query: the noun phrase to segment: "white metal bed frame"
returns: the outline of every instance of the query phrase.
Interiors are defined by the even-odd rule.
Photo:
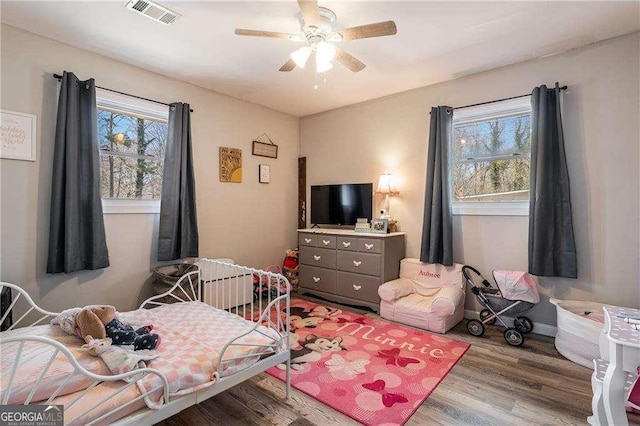
[[[21,363],[22,350],[26,342],[34,342],[54,347],[54,352],[30,393],[20,404],[28,405],[34,403],[49,404],[57,397],[67,383],[78,374],[91,379],[91,384],[73,400],[64,406],[66,410],[80,401],[92,389],[100,383],[121,381],[121,385],[96,404],[89,407],[73,420],[74,424],[92,425],[98,423],[117,412],[124,409],[148,395],[162,389],[164,405],[158,410],[140,409],[117,420],[114,424],[125,425],[150,425],[156,423],[222,392],[278,364],[286,364],[286,399],[290,391],[289,317],[290,307],[290,291],[282,291],[290,288],[288,280],[280,274],[208,259],[198,261],[198,269],[183,276],[168,291],[145,300],[139,307],[145,309],[167,304],[162,300],[174,299],[178,302],[201,301],[204,285],[217,285],[212,305],[226,301],[228,306],[233,305],[232,300],[252,300],[249,304],[234,307],[235,313],[253,323],[251,330],[228,341],[221,350],[214,385],[200,391],[174,398],[169,397],[168,382],[163,373],[153,368],[145,368],[118,375],[96,375],[83,368],[67,347],[56,341],[42,336],[17,336],[5,338],[0,333],[0,346],[15,344],[19,345],[2,403],[7,404],[10,396],[15,375]],[[87,414],[112,398],[129,388],[148,375],[155,375],[160,378],[162,385],[147,391],[136,398],[89,422],[81,421]],[[56,357],[62,353],[74,368],[47,401],[32,401],[36,391]],[[30,307],[7,330],[13,330],[29,316],[37,315],[38,319],[25,327],[32,327],[59,315],[40,308],[24,290],[16,285],[2,282],[0,288],[10,287],[14,295],[11,305],[0,319],[1,325],[22,296]],[[224,374],[224,364],[244,358],[256,358],[256,353],[237,357],[225,357],[225,352],[231,346],[251,346],[260,348],[260,360],[240,371],[230,374]],[[253,331],[273,339],[274,335],[268,335],[261,330],[261,325],[276,332],[277,338],[273,345],[242,344],[236,342]],[[245,293],[252,287],[254,276],[269,290],[256,299]]]

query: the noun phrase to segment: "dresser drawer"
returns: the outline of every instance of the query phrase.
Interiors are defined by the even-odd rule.
[[[299,274],[299,285],[302,287],[333,294],[336,294],[336,271],[304,265],[300,265]]]
[[[358,238],[358,246],[357,250],[362,251],[360,252],[381,253],[382,251],[382,239],[374,239]]]
[[[331,249],[327,249],[311,247],[306,247],[300,251],[300,263],[308,265],[321,267],[335,269],[336,267],[336,251]]]
[[[336,236],[318,235],[317,237],[316,246],[322,248],[336,249]]]
[[[373,254],[354,252],[341,252],[338,260],[337,269],[343,271],[372,275],[380,275],[381,271],[381,256],[377,254]]]
[[[337,249],[340,250],[353,251],[357,251],[358,249],[358,238],[350,237],[338,237],[337,242]]]
[[[344,272],[337,272],[337,294],[346,297],[356,300],[360,300],[375,303],[380,303],[380,298],[378,294],[378,288],[382,282],[379,277],[366,276]]]
[[[316,246],[317,236],[316,234],[305,234],[301,233],[300,235],[299,233],[299,245],[302,246]]]

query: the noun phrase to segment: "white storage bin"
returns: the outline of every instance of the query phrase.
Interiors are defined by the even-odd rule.
[[[604,327],[604,321],[603,304],[596,302],[551,299],[549,301],[557,307],[557,333],[555,339],[555,346],[559,353],[570,360],[593,370],[593,358],[601,358],[599,343],[601,333]]]

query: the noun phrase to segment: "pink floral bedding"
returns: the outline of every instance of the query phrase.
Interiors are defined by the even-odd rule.
[[[119,315],[122,321],[135,325],[154,325],[153,331],[161,336],[161,344],[156,350],[160,357],[147,363],[147,367],[160,370],[168,378],[170,396],[179,396],[206,388],[214,384],[218,361],[223,346],[232,339],[250,331],[253,324],[234,314],[214,308],[201,302],[187,302],[167,305],[152,309],[141,309]],[[275,331],[261,326],[260,329],[264,334],[255,331],[239,340],[238,343],[250,345],[254,344],[273,345],[276,337]],[[253,346],[230,346],[224,355],[225,359],[242,355],[258,354],[265,349]],[[227,363],[223,368],[225,374],[230,374],[258,361],[259,355],[248,359]],[[155,376],[148,376],[138,384],[142,393],[159,386],[160,380]],[[150,408],[159,408],[161,404],[161,393],[157,392],[145,401]]]
[[[20,403],[24,401],[38,380],[42,372],[56,350],[51,346],[33,342],[25,342],[21,357],[22,362],[15,374],[12,385],[12,390],[8,400],[8,404]],[[50,325],[41,325],[28,328],[21,328],[0,333],[3,339],[20,336],[37,336],[49,338],[65,345],[84,368],[93,373],[101,375],[111,375],[110,371],[100,358],[91,356],[87,352],[80,349],[84,342],[78,337],[69,335],[58,326]],[[74,370],[65,355],[58,353],[50,368],[33,395],[32,401],[47,400]],[[0,355],[0,402],[4,398],[19,347],[18,343],[2,344]],[[91,384],[92,380],[80,374],[75,374],[57,395],[63,395],[85,389]]]
[[[154,351],[159,357],[147,363],[147,367],[161,371],[168,379],[170,396],[180,396],[209,387],[215,383],[215,376],[222,347],[231,340],[251,330],[253,324],[236,315],[212,307],[200,302],[187,302],[162,306],[149,310],[143,309],[119,314],[121,320],[135,326],[153,324],[155,333],[159,334],[162,340],[160,346]],[[9,403],[22,403],[29,393],[50,359],[53,348],[42,344],[26,343],[22,354],[29,362],[21,366],[15,377]],[[57,340],[70,349],[83,367],[96,374],[105,375],[112,374],[100,357],[94,357],[81,350],[82,339],[66,334],[58,325],[44,325],[1,333],[2,338],[19,335],[42,336]],[[64,356],[59,354],[31,401],[44,401],[55,391],[73,369]],[[247,359],[228,362],[223,367],[223,374],[230,374],[245,368],[257,361],[265,348],[253,346],[229,346],[224,359],[244,355],[256,355]],[[18,344],[4,345],[1,352],[0,401],[8,384],[13,361],[16,357]],[[236,343],[266,345],[272,348],[277,337],[276,331],[260,326],[261,333],[255,331],[240,339]],[[76,374],[59,395],[67,395],[87,388],[92,380]],[[147,375],[138,385],[140,392],[144,393],[161,385],[161,381],[156,375]],[[147,407],[157,409],[162,405],[162,391],[157,391],[145,399]]]

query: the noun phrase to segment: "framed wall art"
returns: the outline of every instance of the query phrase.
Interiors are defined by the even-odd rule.
[[[220,175],[220,182],[238,183],[242,183],[242,150],[240,149],[225,147],[220,147],[219,161]]]
[[[266,164],[260,164],[259,167],[259,183],[270,183],[270,165]]]
[[[36,115],[4,110],[0,110],[0,158],[30,161],[36,161]]]
[[[272,143],[266,143],[258,141],[253,141],[253,145],[252,154],[258,156],[273,158],[277,158],[278,152],[278,146]]]

